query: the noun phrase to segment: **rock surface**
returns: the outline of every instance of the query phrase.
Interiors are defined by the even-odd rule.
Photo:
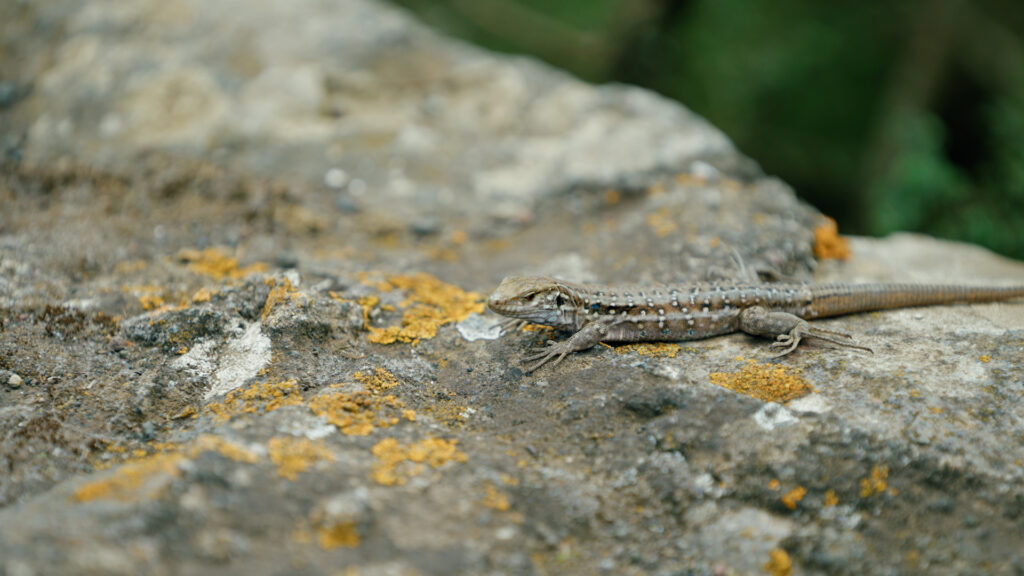
[[[587,85],[529,60],[495,56],[438,36],[395,9],[367,1],[60,1],[0,5],[3,170],[0,198],[0,574],[566,574],[773,574],[1020,573],[1024,568],[1024,304],[1014,303],[893,311],[820,322],[871,344],[875,354],[807,347],[773,365],[763,343],[741,335],[676,345],[599,347],[527,376],[517,366],[523,352],[551,335],[530,330],[501,335],[481,299],[506,273],[542,272],[576,280],[667,282],[738,274],[736,262],[798,280],[1024,282],[1024,266],[971,247],[911,236],[853,240],[850,261],[817,261],[812,250],[823,217],[737,152],[721,133],[678,105],[632,87]]]

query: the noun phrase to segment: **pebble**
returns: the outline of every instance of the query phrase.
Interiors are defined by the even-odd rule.
[[[7,381],[7,385],[12,388],[16,388],[20,387],[23,383],[23,379],[17,374],[11,371]]]

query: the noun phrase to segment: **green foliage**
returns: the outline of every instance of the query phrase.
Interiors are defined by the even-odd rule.
[[[497,50],[531,53],[593,81],[619,80],[646,86],[677,99],[725,131],[745,153],[793,185],[804,198],[838,220],[843,232],[883,234],[898,230],[912,230],[979,243],[1009,255],[1024,257],[1024,3],[990,1],[902,0],[891,2],[780,0],[753,3],[740,0],[564,0],[400,0],[435,25]]]

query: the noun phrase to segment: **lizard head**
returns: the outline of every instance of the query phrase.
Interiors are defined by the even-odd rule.
[[[567,283],[553,278],[534,276],[529,277],[511,276],[505,278],[494,292],[488,297],[487,304],[492,311],[505,316],[556,327],[571,327],[575,325],[576,313],[579,302],[571,286]]]

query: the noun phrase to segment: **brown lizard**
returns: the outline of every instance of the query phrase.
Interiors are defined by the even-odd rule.
[[[805,320],[887,309],[962,303],[990,302],[1024,298],[1024,286],[990,287],[920,284],[747,284],[701,283],[679,285],[609,286],[576,284],[547,277],[514,277],[506,277],[486,302],[492,311],[516,320],[545,325],[574,332],[568,340],[550,345],[524,358],[526,372],[531,372],[554,359],[556,364],[570,353],[588,349],[601,342],[630,342],[696,340],[741,331],[752,335],[774,338],[773,349],[782,351],[775,356],[782,356],[794,351],[803,338],[812,338],[847,347],[871,351],[854,343],[849,335],[813,327]]]

